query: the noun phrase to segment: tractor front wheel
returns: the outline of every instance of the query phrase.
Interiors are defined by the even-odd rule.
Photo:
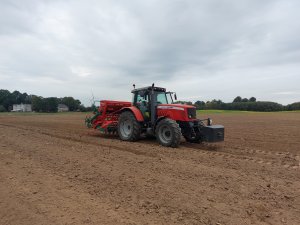
[[[119,116],[118,125],[118,134],[121,140],[128,141],[136,141],[140,138],[141,130],[141,126],[139,122],[138,122],[133,114],[134,113],[128,112],[130,111],[125,111]]]
[[[156,127],[155,131],[156,137],[158,141],[161,145],[169,147],[174,147],[172,148],[178,147],[181,137],[181,130],[179,126],[175,121],[167,118],[160,121],[159,122]]]

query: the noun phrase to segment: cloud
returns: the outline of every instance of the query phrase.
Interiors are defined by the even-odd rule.
[[[0,87],[12,90],[18,90],[45,96],[73,96],[80,99],[87,105],[92,90],[97,98],[129,100],[131,87],[134,82],[139,86],[145,86],[154,83],[177,91],[178,95],[190,100],[209,100],[213,98],[231,101],[237,95],[248,97],[254,96],[261,100],[269,100],[290,103],[300,99],[299,89],[300,77],[300,29],[299,0],[269,0],[265,1],[251,0],[244,1],[188,0],[116,1],[101,0],[81,1],[38,0],[18,1],[0,1],[0,84]],[[294,91],[296,95],[287,95],[283,98],[273,93]]]

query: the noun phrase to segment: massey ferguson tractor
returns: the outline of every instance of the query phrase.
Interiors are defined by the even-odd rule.
[[[154,135],[161,145],[169,147],[178,147],[182,136],[189,142],[197,143],[202,142],[218,142],[224,140],[224,127],[221,125],[212,125],[212,121],[210,118],[206,119],[197,119],[196,114],[196,109],[194,106],[181,104],[173,104],[173,98],[177,101],[176,93],[172,92],[167,92],[165,88],[158,87],[152,86],[140,88],[135,88],[132,90],[133,96],[133,102],[102,100],[99,107],[93,116],[86,118],[85,122],[87,127],[97,129],[104,133],[117,133],[120,139],[126,141],[138,141],[142,135],[147,134]]]

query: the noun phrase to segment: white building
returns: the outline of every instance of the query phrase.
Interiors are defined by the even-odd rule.
[[[64,104],[58,104],[58,112],[65,112],[69,111],[69,107]]]
[[[20,103],[22,104],[14,104],[13,106],[13,110],[11,111],[16,112],[32,112],[32,108],[31,104],[26,104]]]

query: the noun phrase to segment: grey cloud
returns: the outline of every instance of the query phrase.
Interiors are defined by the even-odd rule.
[[[184,98],[195,100],[200,96],[205,100],[220,98],[229,102],[236,95],[255,95],[259,99],[273,100],[288,103],[300,98],[299,89],[295,84],[300,82],[300,40],[300,17],[297,11],[300,5],[297,0],[240,1],[194,0],[184,1],[158,0],[148,1],[40,1],[30,0],[26,1],[0,1],[0,18],[0,88],[17,89],[41,95],[73,95],[87,104],[92,89],[99,98],[129,99],[131,84],[148,85],[153,82],[177,90]],[[296,92],[295,96],[282,98],[274,93],[291,91]],[[272,77],[261,81],[262,77]]]

